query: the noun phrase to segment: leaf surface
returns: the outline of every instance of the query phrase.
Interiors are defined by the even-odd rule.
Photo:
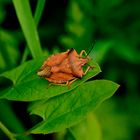
[[[50,133],[59,131],[72,126],[79,122],[87,116],[87,114],[97,107],[97,105],[98,105],[106,99],[113,95],[113,93],[117,90],[118,86],[117,84],[110,81],[104,80],[96,80],[84,83],[75,89],[68,92],[59,96],[54,97],[49,99],[50,100],[43,100],[39,102],[34,103],[30,106],[29,110],[31,114],[35,114],[41,116],[44,120],[39,124],[30,130],[31,133]]]
[[[10,71],[5,72],[2,74],[0,76],[2,78],[4,77],[12,82],[11,86],[2,91],[1,90],[0,97],[1,99],[5,99],[23,101],[31,101],[38,100],[46,98],[50,98],[69,91],[73,89],[84,82],[98,74],[100,71],[100,69],[97,63],[92,60],[89,63],[89,64],[94,66],[94,68],[91,68],[87,73],[87,74],[80,79],[76,80],[68,89],[68,86],[52,85],[46,80],[44,78],[40,78],[36,73],[41,66],[44,60],[44,56],[43,58],[38,59],[27,62],[20,66]]]
[[[100,126],[98,120],[94,114],[93,113],[89,113],[87,116],[87,118],[76,125],[70,128],[69,127],[69,131],[73,134],[72,135],[75,139],[76,140],[100,140],[102,139],[102,135]]]

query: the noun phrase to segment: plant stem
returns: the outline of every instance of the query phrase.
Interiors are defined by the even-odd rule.
[[[36,27],[36,29],[38,25],[42,15],[45,5],[46,0],[41,0],[43,1],[38,0],[38,1],[35,12],[34,17],[34,19]],[[21,59],[21,64],[26,61],[27,57],[29,53],[29,48],[26,44],[25,50],[23,54],[22,61]]]
[[[40,20],[44,9],[46,0],[40,0],[42,1],[38,0],[37,6],[35,11],[34,18],[34,20],[37,27],[38,25]]]
[[[29,48],[34,59],[35,58],[39,58],[43,54],[40,43],[39,38],[36,27],[32,14],[29,2],[28,0],[23,0],[25,1],[19,0],[13,0],[13,2],[17,16],[23,32]]]
[[[16,140],[16,138],[15,138],[13,133],[12,133],[6,128],[2,122],[0,122],[0,128],[7,136],[10,140]]]

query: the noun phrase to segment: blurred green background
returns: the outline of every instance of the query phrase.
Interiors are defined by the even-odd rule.
[[[140,140],[140,87],[139,89],[140,81],[140,1],[136,0],[132,1],[132,0],[79,0],[46,0],[45,7],[38,28],[41,45],[46,55],[62,51],[65,51],[69,48],[74,48],[79,52],[83,49],[88,52],[92,47],[92,43],[96,42],[90,55],[90,56],[98,62],[103,72],[95,78],[108,79],[121,84],[119,89],[112,98],[105,102],[95,111],[102,131],[103,140]],[[13,4],[11,0],[0,0],[0,73],[15,68],[26,60],[32,59],[30,52],[26,48],[26,42],[17,18]],[[31,127],[30,126],[29,122],[32,123],[26,110],[27,104],[25,103],[1,101],[0,106],[0,119],[12,128],[12,120],[7,121],[5,116],[9,116],[9,111],[13,110],[18,119],[23,123],[25,122],[25,128]],[[34,13],[36,8],[37,0],[30,0],[32,11]],[[0,134],[0,138],[5,140],[4,134]],[[39,139],[41,136],[36,136],[35,139]],[[43,135],[41,139],[47,139]],[[24,108],[21,113],[20,108]],[[49,134],[48,138],[52,139]],[[1,81],[1,84],[5,82]],[[6,86],[4,83],[2,86]]]

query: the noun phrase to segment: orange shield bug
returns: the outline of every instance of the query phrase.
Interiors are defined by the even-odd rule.
[[[50,56],[43,64],[40,69],[36,74],[43,77],[51,83],[58,84],[70,84],[74,81],[79,78],[83,78],[81,77],[86,74],[86,73],[90,68],[90,66],[89,65],[84,73],[83,68],[83,66],[88,63],[89,59],[90,59],[85,51],[86,50],[82,50],[79,56],[75,49],[72,48],[64,52],[54,55]],[[83,53],[86,57],[84,59],[83,55]]]

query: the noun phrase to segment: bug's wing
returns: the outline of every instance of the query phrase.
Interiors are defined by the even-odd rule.
[[[52,66],[50,67],[58,65],[68,56],[69,49],[68,51],[57,54],[53,55],[49,57],[48,58],[43,64],[41,68],[43,69],[44,68],[47,66]]]
[[[87,59],[80,58],[76,51],[74,49],[73,52],[72,50],[70,54],[69,52],[68,60],[69,58],[70,67],[71,65],[72,72],[76,77],[81,78],[82,77],[84,73],[82,67],[84,65],[87,63]]]
[[[62,72],[69,74],[72,74],[72,71],[69,60],[67,57],[66,59],[62,61],[62,62],[59,66],[59,70]]]
[[[51,72],[54,73],[61,72],[69,74],[72,74],[72,72],[69,62],[68,58],[67,58],[63,60],[61,64],[60,62],[60,65],[58,65],[51,67]]]
[[[51,74],[51,75],[48,79],[46,76],[46,78],[49,82],[57,84],[66,83],[66,82],[74,79],[75,77],[71,74],[64,73],[60,72],[56,73]]]

